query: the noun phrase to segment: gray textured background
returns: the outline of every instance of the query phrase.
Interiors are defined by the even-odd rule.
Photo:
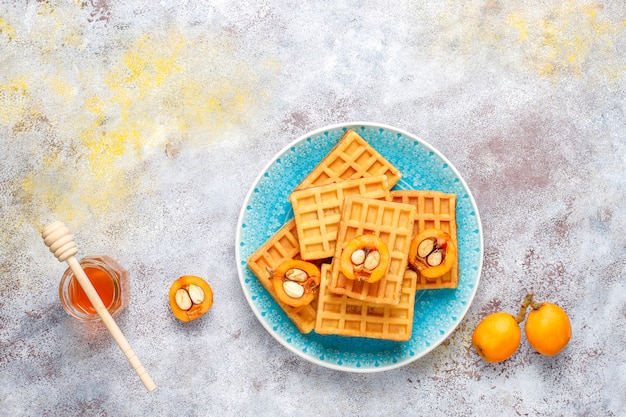
[[[623,1],[464,2],[282,1],[164,2],[81,0],[58,2],[0,2],[0,416],[221,415],[289,416],[294,415],[563,416],[617,416],[626,413],[626,171],[625,93],[626,7]],[[482,281],[471,309],[455,333],[429,355],[401,369],[369,375],[342,373],[315,366],[288,352],[263,329],[246,303],[237,277],[234,248],[237,219],[242,202],[255,177],[278,150],[308,131],[330,124],[356,120],[384,123],[412,132],[440,150],[464,176],[480,210],[486,243]],[[159,388],[147,394],[104,329],[87,329],[68,317],[58,303],[57,284],[65,268],[48,252],[39,236],[44,224],[57,219],[69,224],[82,254],[109,254],[131,272],[131,304],[117,321]],[[540,299],[562,305],[570,314],[574,334],[567,349],[552,359],[535,354],[524,340],[516,355],[502,364],[483,363],[469,346],[472,330],[484,315],[499,310],[513,311],[531,288]],[[177,322],[169,311],[166,294],[172,281],[185,273],[204,276],[215,290],[215,305],[208,315],[188,325]]]

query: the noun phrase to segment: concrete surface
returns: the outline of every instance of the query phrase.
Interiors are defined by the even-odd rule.
[[[618,416],[626,414],[626,93],[626,5],[622,2],[572,0],[565,2],[444,1],[428,2],[321,1],[317,2],[146,1],[75,0],[0,3],[0,410],[2,416],[129,416],[133,415],[340,416],[408,415],[443,416]],[[365,375],[334,371],[308,363],[286,350],[261,327],[244,298],[236,272],[235,247],[236,222],[243,199],[256,176],[276,152],[305,132],[330,124],[356,120],[384,123],[412,132],[440,150],[464,176],[479,206],[485,238],[485,258],[480,287],[466,318],[448,340],[424,358],[397,370]],[[64,220],[72,231],[82,254],[109,254],[131,273],[131,304],[117,321],[159,388],[148,394],[102,327],[86,328],[68,317],[59,304],[57,289],[64,267],[48,251],[39,236],[44,225],[53,220]],[[487,364],[470,347],[471,332],[481,318],[499,309],[513,312],[528,290],[567,309],[572,321],[573,338],[558,357],[540,357],[524,340],[518,352],[505,363]],[[215,291],[215,306],[207,316],[188,325],[176,321],[166,304],[170,282],[185,273],[206,277]]]

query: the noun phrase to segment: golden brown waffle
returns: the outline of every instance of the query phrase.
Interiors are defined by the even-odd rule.
[[[308,188],[292,192],[289,198],[293,208],[300,246],[301,258],[307,260],[328,258],[334,255],[338,226],[340,221],[343,202],[347,196],[356,195],[385,199],[389,194],[390,187],[386,176],[373,176]]]
[[[400,171],[382,156],[352,129],[346,131],[339,141],[324,158],[305,178],[296,189],[302,189],[352,179],[364,177],[386,175],[391,189],[398,182],[401,177]]]
[[[295,221],[293,219],[288,222],[250,256],[247,261],[247,265],[257,278],[299,330],[301,333],[309,333],[313,330],[315,323],[317,298],[309,305],[301,307],[292,307],[279,300],[276,294],[271,281],[272,275],[269,270],[275,270],[283,261],[294,259],[298,259],[300,252],[296,229]]]
[[[390,200],[394,202],[410,204],[417,208],[413,236],[425,229],[430,228],[437,228],[444,231],[450,235],[457,246],[457,250],[459,250],[458,245],[456,215],[456,195],[435,191],[409,190],[399,190],[390,192]],[[441,277],[437,278],[425,278],[420,275],[418,278],[417,287],[418,290],[449,288],[457,288],[459,279],[459,264],[458,259],[450,271]]]
[[[345,199],[338,235],[332,270],[330,289],[334,293],[379,304],[399,304],[401,297],[403,278],[408,262],[408,254],[414,227],[415,207],[411,205],[354,196]],[[348,279],[340,270],[339,260],[343,249],[350,241],[356,237],[365,234],[373,234],[379,237],[386,244],[389,251],[390,259],[388,271],[382,279],[374,283]]]
[[[400,341],[406,341],[411,338],[414,312],[416,274],[411,271],[405,275],[401,287],[402,291],[399,303],[395,305],[374,304],[332,293],[329,288],[331,277],[331,268],[330,264],[323,264],[321,270],[321,279],[315,331],[319,334],[329,334],[364,337]]]

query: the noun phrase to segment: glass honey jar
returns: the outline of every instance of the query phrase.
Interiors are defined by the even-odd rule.
[[[119,263],[107,256],[88,256],[83,258],[79,262],[85,273],[93,285],[112,317],[118,316],[129,303],[129,274]],[[59,294],[61,303],[66,312],[71,316],[84,322],[94,322],[102,321],[69,267],[63,274],[59,287]]]

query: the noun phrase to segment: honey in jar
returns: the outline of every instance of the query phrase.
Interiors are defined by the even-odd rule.
[[[128,272],[114,260],[107,256],[88,256],[79,261],[85,273],[93,285],[105,306],[113,317],[118,316],[128,304],[129,294]],[[62,306],[70,316],[83,321],[100,321],[100,318],[72,271],[68,268],[62,277],[59,288],[59,293]]]

